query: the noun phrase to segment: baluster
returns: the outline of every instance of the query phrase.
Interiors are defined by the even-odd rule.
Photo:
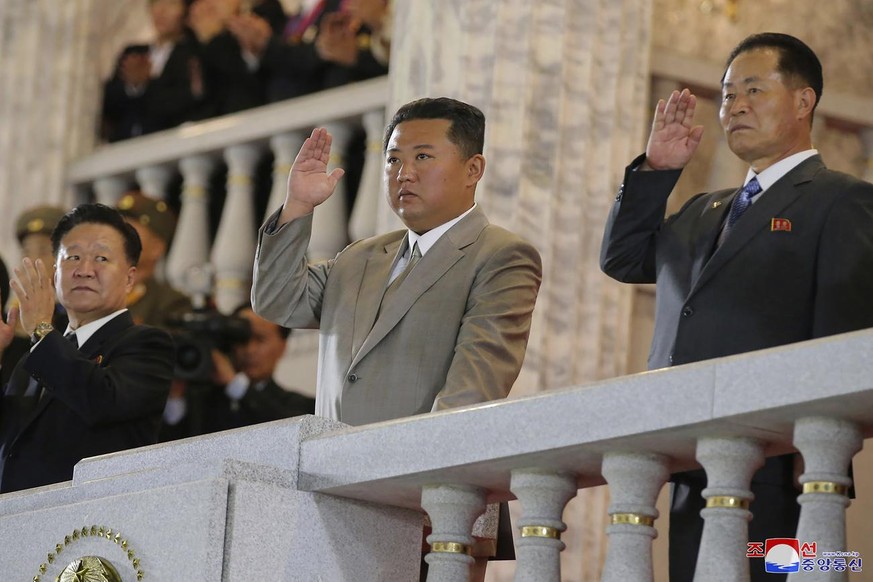
[[[366,135],[366,151],[364,165],[349,224],[349,232],[352,240],[356,240],[370,237],[376,234],[377,214],[380,200],[384,197],[383,178],[384,161],[383,156],[384,113],[382,109],[364,114],[362,122]]]
[[[697,447],[697,458],[706,471],[708,487],[703,490],[703,497],[707,500],[706,508],[700,512],[705,521],[693,582],[735,582],[749,579],[749,561],[746,557],[748,538],[748,523],[752,517],[749,507],[753,495],[750,489],[751,477],[764,461],[762,445],[757,441],[747,438],[706,438],[699,441]]]
[[[190,287],[191,282],[186,279],[191,268],[201,268],[209,262],[209,245],[210,241],[209,224],[209,180],[216,163],[210,156],[198,155],[185,158],[180,161],[180,169],[183,179],[183,188],[181,198],[181,208],[173,243],[167,258],[167,276],[172,285],[192,295],[193,291]]]
[[[815,542],[818,558],[825,552],[847,551],[845,509],[849,506],[848,490],[852,482],[847,473],[852,457],[862,448],[863,440],[856,424],[841,419],[820,417],[806,417],[795,422],[794,443],[803,456],[804,472],[800,479],[803,493],[797,498],[801,506],[797,537],[800,543]],[[812,571],[801,571],[788,575],[788,582],[838,582],[848,580],[848,571],[837,572],[832,569],[824,573],[817,567]]]
[[[139,184],[141,191],[148,196],[155,199],[166,200],[168,187],[174,176],[174,168],[167,165],[155,165],[138,169],[135,173],[136,180]]]
[[[286,195],[288,175],[296,155],[308,135],[300,131],[293,131],[271,137],[270,146],[274,155],[273,176],[271,194],[267,206],[264,219],[267,218],[283,205]]]
[[[476,519],[485,510],[485,491],[476,487],[460,485],[441,485],[423,487],[421,506],[428,513],[432,526],[432,533],[426,538],[431,549],[425,558],[428,568],[427,582],[465,582],[469,580],[470,568],[474,561],[470,554],[473,542],[472,527]]]
[[[121,176],[109,176],[96,179],[93,184],[93,189],[96,201],[105,205],[114,207],[120,199],[122,195],[130,189],[131,185],[131,179]]]
[[[251,144],[229,146],[225,151],[225,159],[228,166],[227,193],[218,230],[211,253],[211,260],[215,270],[215,303],[218,310],[223,313],[228,313],[248,298],[249,294],[256,241],[253,195],[254,181],[254,173],[260,154],[258,146]]]
[[[336,190],[330,198],[316,208],[314,212],[312,230],[309,249],[310,260],[320,260],[334,257],[348,243],[347,190],[346,179],[341,179],[337,185]],[[352,129],[348,123],[333,122],[325,124],[325,127],[332,136],[331,152],[328,173],[335,167],[345,167],[345,156],[352,134]]]
[[[522,505],[522,516],[517,523],[521,534],[517,542],[517,553],[515,582],[561,582],[560,553],[565,549],[565,545],[560,539],[560,533],[566,530],[566,525],[562,520],[564,509],[569,500],[577,494],[577,484],[574,475],[558,472],[547,472],[535,469],[512,470],[510,489]]]
[[[605,455],[601,472],[608,483],[611,499],[609,511],[611,524],[607,528],[609,544],[601,582],[653,582],[652,540],[658,536],[653,522],[659,515],[656,505],[658,495],[669,475],[667,458],[661,455],[651,454],[614,452]]]

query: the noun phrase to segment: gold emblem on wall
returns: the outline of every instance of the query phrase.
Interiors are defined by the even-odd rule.
[[[106,559],[94,556],[85,556],[74,561],[65,568],[56,579],[56,582],[123,582],[115,567]]]
[[[38,568],[38,574],[32,578],[32,582],[49,582],[52,578],[46,577],[52,564],[61,563],[61,552],[69,552],[69,547],[81,540],[88,538],[104,539],[111,548],[113,543],[123,562],[128,561],[137,582],[144,580],[145,576],[140,559],[130,545],[128,540],[118,531],[108,527],[93,525],[82,527],[65,536],[62,542],[55,545],[52,551],[48,552],[46,559]],[[95,556],[83,556],[69,563],[58,575],[53,578],[54,582],[122,582],[122,578],[114,565],[107,558]]]

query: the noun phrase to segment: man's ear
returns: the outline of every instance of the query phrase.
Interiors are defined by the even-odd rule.
[[[475,154],[467,160],[466,165],[467,178],[471,186],[474,185],[480,181],[484,174],[486,162],[484,156],[481,154]]]
[[[806,87],[797,91],[795,98],[798,119],[803,119],[811,116],[817,101],[817,100],[814,90],[810,87]]]
[[[135,282],[136,266],[132,266],[128,268],[127,276],[127,280],[126,287],[128,292],[132,290]]]

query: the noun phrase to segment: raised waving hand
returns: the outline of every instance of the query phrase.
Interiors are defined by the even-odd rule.
[[[703,125],[693,125],[696,103],[696,98],[687,88],[680,91],[673,91],[666,103],[662,98],[657,104],[646,151],[646,159],[642,169],[666,170],[683,168],[689,161],[699,145],[703,132]]]

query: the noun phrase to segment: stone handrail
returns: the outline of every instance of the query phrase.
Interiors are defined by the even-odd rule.
[[[71,511],[99,513],[114,502],[129,504],[122,492],[146,499],[141,489],[164,491],[162,499],[173,494],[172,483],[228,483],[233,502],[220,498],[210,510],[224,512],[214,537],[224,540],[224,551],[244,555],[247,572],[279,580],[412,580],[418,571],[422,509],[429,513],[432,525],[429,581],[466,581],[471,522],[488,502],[518,498],[522,508],[517,546],[517,581],[560,581],[560,532],[574,525],[562,522],[563,505],[581,488],[608,483],[611,491],[609,546],[603,577],[605,581],[651,582],[651,541],[655,534],[655,500],[669,473],[703,465],[708,474],[706,522],[696,582],[748,579],[747,530],[750,473],[765,457],[799,449],[805,460],[798,539],[818,541],[818,551],[845,551],[846,466],[864,438],[873,435],[873,329],[752,353],[550,391],[537,395],[354,428],[314,417],[272,423],[84,460],[76,466],[73,483],[0,498],[0,529],[25,519],[29,512]],[[283,551],[251,545],[251,535],[273,540]],[[312,577],[277,576],[276,563],[284,564],[285,572],[308,572]],[[18,550],[25,540],[0,549],[0,562]],[[151,501],[136,502],[137,520],[148,514]],[[827,578],[805,577],[801,580],[845,580],[846,573],[830,572]]]
[[[226,147],[250,143],[260,143],[265,146],[273,136],[290,131],[306,129],[325,123],[360,118],[364,113],[385,107],[389,94],[388,77],[381,77],[369,80],[196,123],[187,124],[180,127],[117,143],[102,146],[89,156],[71,164],[68,173],[68,182],[74,185],[86,185],[100,179],[112,176],[133,175],[139,168],[168,163],[174,163],[181,159],[203,154],[221,154]]]

